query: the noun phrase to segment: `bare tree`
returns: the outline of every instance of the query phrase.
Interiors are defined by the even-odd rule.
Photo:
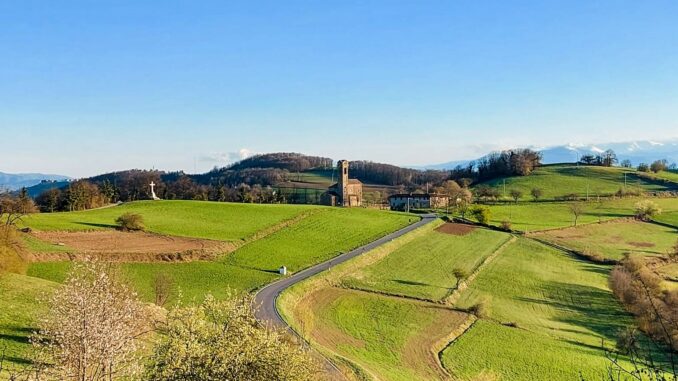
[[[517,189],[511,189],[509,193],[509,194],[516,204],[521,197],[522,197],[523,193],[523,192]]]
[[[568,205],[569,210],[572,214],[574,219],[574,226],[577,226],[578,220],[580,216],[584,213],[584,205],[578,202],[574,202],[569,204]]]
[[[153,282],[153,286],[155,297],[155,304],[161,307],[165,305],[173,293],[174,287],[174,279],[166,273],[162,272],[155,275]]]
[[[533,188],[531,191],[531,195],[536,203],[543,195],[543,190],[539,188]]]

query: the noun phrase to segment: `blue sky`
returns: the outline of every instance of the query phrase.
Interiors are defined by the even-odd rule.
[[[364,159],[401,164],[424,164],[476,157],[491,149],[530,145],[543,146],[582,142],[678,138],[678,1],[307,1],[234,2],[214,1],[0,1],[0,132],[13,141],[0,149],[0,172],[46,171],[81,176],[130,167],[201,171],[251,152],[293,151],[339,158]]]

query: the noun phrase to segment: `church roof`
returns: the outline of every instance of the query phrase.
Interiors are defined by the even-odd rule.
[[[349,184],[362,184],[362,182],[356,179],[349,179]],[[336,188],[338,187],[338,183],[334,183],[328,188]]]

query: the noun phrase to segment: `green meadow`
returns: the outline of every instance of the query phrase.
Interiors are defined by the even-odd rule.
[[[147,230],[155,233],[178,236],[228,241],[243,240],[266,228],[293,218],[306,211],[317,208],[312,206],[292,205],[278,205],[223,203],[200,201],[164,201],[138,201],[111,207],[85,211],[34,214],[24,220],[24,225],[39,230],[77,231],[113,228],[117,217],[128,212],[139,214],[143,216]]]
[[[456,306],[466,308],[483,302],[488,310],[486,318],[469,330],[458,343],[451,345],[443,354],[443,363],[461,377],[468,377],[487,370],[505,379],[517,380],[552,379],[577,379],[580,372],[595,380],[603,373],[609,363],[600,348],[602,343],[609,347],[613,347],[617,331],[634,323],[633,319],[622,309],[607,287],[608,267],[583,261],[523,237],[509,247],[483,270],[466,291],[462,293]],[[469,357],[487,350],[491,355],[471,361]],[[509,323],[517,327],[506,327],[501,325]]]
[[[0,273],[0,355],[4,353],[5,359],[11,367],[25,364],[29,362],[28,357],[31,345],[28,339],[36,329],[35,321],[45,310],[45,303],[41,302],[58,284],[46,280],[10,273]]]
[[[251,242],[223,258],[223,262],[239,267],[264,271],[275,271],[284,264],[290,271],[297,271],[367,243],[418,220],[418,217],[401,213],[388,212],[364,209],[324,208],[323,212],[314,214],[287,228],[281,230],[265,238]]]
[[[528,202],[510,203],[511,202],[489,205],[491,213],[491,224],[498,226],[504,221],[510,222],[513,229],[524,231],[536,231],[574,226],[574,216],[570,210],[570,202]],[[647,198],[630,198],[610,200],[603,199],[599,201],[592,197],[588,202],[582,201],[583,213],[578,219],[577,224],[586,224],[609,220],[622,217],[632,217],[635,212],[635,204]],[[662,209],[662,214],[655,218],[661,222],[665,214],[669,216],[669,224],[674,212],[678,212],[678,198],[648,198],[657,205]]]
[[[443,233],[435,230],[445,223],[441,221],[422,228],[425,232],[410,242],[405,244],[379,261],[358,271],[344,279],[343,283],[349,287],[436,301],[443,299],[451,293],[459,283],[454,273],[454,269],[460,269],[470,275],[483,261],[509,239],[510,235],[486,229],[477,229],[465,235],[455,235]]]
[[[618,260],[623,258],[625,254],[633,254],[655,256],[665,255],[674,245],[678,237],[676,229],[657,224],[625,220],[597,224],[590,224],[564,229],[535,233],[532,236],[584,253],[608,259]]]
[[[532,198],[530,193],[533,188],[540,188],[543,192],[543,199],[552,200],[565,195],[572,194],[582,196],[611,195],[622,189],[646,191],[655,191],[678,190],[678,183],[666,183],[662,181],[655,181],[638,174],[637,170],[618,167],[580,166],[569,164],[564,165],[547,165],[536,168],[533,173],[528,176],[518,176],[494,179],[483,184],[499,189],[501,194],[508,198],[512,189],[520,190],[523,194],[522,199],[527,200]]]
[[[278,278],[277,269],[284,264],[292,272],[300,270],[371,241],[416,221],[418,217],[406,214],[364,209],[348,209],[321,207],[311,207],[313,212],[262,238],[249,241],[232,253],[226,254],[213,261],[134,263],[123,263],[119,265],[131,283],[145,300],[153,301],[152,282],[157,274],[164,273],[174,280],[177,289],[187,300],[200,299],[209,292],[218,297],[224,296],[227,287],[238,291],[252,291]],[[206,207],[213,207],[225,215],[231,213],[247,221],[247,207],[251,208],[263,229],[271,224],[307,211],[309,207],[296,207],[290,208],[286,205],[273,205],[229,204],[199,202],[194,208],[191,204],[196,201],[174,201],[158,209],[151,203],[142,202],[125,205],[124,211],[132,211],[155,219],[160,215],[180,215],[182,210],[191,210],[194,214]],[[57,282],[63,281],[70,267],[70,262],[37,262],[29,265],[28,275]],[[88,212],[65,213],[53,214],[67,218],[61,225],[68,226],[77,220],[91,223],[101,218],[101,214],[121,207],[105,209]],[[221,225],[209,235],[222,237],[235,236],[229,229],[242,233],[243,227],[235,223]],[[40,250],[44,244],[36,239],[29,240],[29,247]],[[44,228],[44,225],[35,225],[34,221],[41,215],[36,215],[26,223],[32,226]],[[182,230],[182,235],[200,236],[200,232]],[[271,218],[262,218],[269,211],[275,212]],[[166,233],[173,229],[160,229]],[[167,211],[177,206],[177,211]],[[250,236],[257,231],[249,231]],[[265,225],[260,221],[269,221]]]
[[[330,347],[335,356],[346,358],[361,368],[363,374],[368,374],[378,379],[401,381],[416,380],[439,380],[447,378],[444,369],[438,364],[434,352],[427,351],[456,327],[462,324],[468,315],[441,306],[403,299],[365,293],[360,291],[336,289],[325,289],[310,297],[316,298],[316,303],[312,305],[315,316],[312,337]]]

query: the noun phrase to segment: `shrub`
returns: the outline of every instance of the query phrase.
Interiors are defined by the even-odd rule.
[[[489,316],[489,302],[486,300],[482,300],[469,308],[469,312],[475,315],[479,318],[485,318]]]
[[[129,212],[122,215],[116,219],[116,223],[121,230],[132,231],[141,231],[145,230],[144,222],[143,220],[143,216],[139,214]]]
[[[640,220],[645,221],[649,221],[655,216],[661,213],[661,210],[657,204],[649,200],[645,200],[639,202],[635,204],[635,217]]]
[[[457,284],[458,284],[469,277],[469,274],[467,270],[460,268],[454,268],[452,272],[453,272],[453,274],[457,280]]]
[[[488,224],[491,218],[491,213],[489,209],[489,208],[481,206],[474,206],[471,210],[471,215],[481,224]]]
[[[146,379],[150,381],[209,380],[255,381],[282,380],[310,381],[318,379],[319,368],[314,360],[299,346],[291,344],[283,332],[273,331],[259,324],[255,319],[251,296],[240,296],[230,295],[223,301],[218,301],[209,295],[201,305],[176,309],[169,313],[164,337],[162,341],[155,349],[148,366]]]
[[[510,221],[506,220],[505,220],[501,222],[501,229],[507,231],[512,231],[512,225]]]
[[[531,190],[531,194],[535,202],[539,200],[543,195],[543,190],[539,188],[534,188]]]

